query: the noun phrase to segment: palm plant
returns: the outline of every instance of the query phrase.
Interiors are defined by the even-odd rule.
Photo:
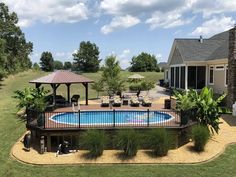
[[[18,90],[14,92],[15,94],[13,97],[19,100],[19,101],[17,105],[18,109],[22,109],[25,108],[26,110],[28,109],[39,110],[37,111],[45,109],[46,105],[45,97],[46,95],[49,91],[44,89],[43,87],[41,88],[34,88],[28,87],[23,90]]]
[[[222,110],[219,105],[222,101],[225,98],[226,94],[221,95],[220,97],[215,100],[213,97],[213,89],[211,88],[204,87],[200,93],[199,93],[195,90],[191,90],[187,92],[180,93],[175,91],[175,95],[177,99],[177,107],[180,111],[184,111],[194,109],[192,108],[196,109],[196,114],[194,114],[195,117],[197,121],[201,124],[206,126],[209,125],[212,133],[214,133],[214,132],[218,133],[219,129],[219,122],[220,114]],[[191,111],[189,112],[193,112],[195,111]]]
[[[212,88],[209,88],[205,87],[205,89],[204,87],[199,95],[198,93],[198,98],[196,101],[196,105],[198,109],[197,112],[197,118],[199,123],[203,125],[210,125],[211,132],[214,133],[214,130],[217,134],[219,130],[219,122],[220,114],[222,111],[222,110],[219,105],[222,101],[225,98],[226,94],[221,95],[220,97],[215,100],[213,98],[213,92]]]

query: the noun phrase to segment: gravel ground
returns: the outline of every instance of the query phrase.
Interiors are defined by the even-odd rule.
[[[236,143],[236,126],[231,126],[222,119],[220,120],[222,123],[220,126],[220,130],[219,134],[214,135],[208,143],[204,152],[199,153],[192,151],[193,143],[191,142],[177,149],[170,150],[167,156],[163,157],[154,157],[150,155],[150,151],[139,150],[137,154],[134,158],[130,159],[124,159],[121,155],[121,151],[115,150],[105,150],[102,156],[96,159],[90,159],[86,158],[87,151],[83,150],[66,155],[60,155],[56,158],[56,154],[52,152],[48,152],[42,155],[37,152],[36,150],[31,148],[30,152],[23,151],[23,143],[19,141],[23,138],[20,138],[15,144],[12,149],[11,154],[12,156],[20,161],[27,163],[34,164],[79,164],[94,163],[101,164],[124,163],[171,163],[199,163],[207,161],[213,159],[219,155],[224,152],[226,146],[231,143]]]

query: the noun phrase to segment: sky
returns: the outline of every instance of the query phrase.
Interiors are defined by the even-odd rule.
[[[42,51],[51,51],[55,60],[74,62],[72,55],[78,48],[81,41],[89,41],[96,44],[99,48],[100,52],[100,59],[104,59],[110,55],[116,55],[122,68],[127,68],[130,64],[131,58],[138,55],[142,52],[146,52],[154,55],[158,58],[158,62],[166,62],[173,42],[175,38],[198,38],[201,34],[205,39],[217,33],[225,31],[236,25],[236,0],[46,0],[2,0],[9,8],[9,10],[17,13],[19,20],[18,24],[25,34],[27,41],[33,42],[33,52],[30,57],[33,62],[39,62]]]

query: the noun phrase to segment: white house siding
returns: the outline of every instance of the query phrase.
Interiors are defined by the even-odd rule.
[[[225,73],[226,75],[225,71],[227,63],[226,65],[226,63],[224,64],[210,65],[213,66],[214,66],[214,72],[213,70],[214,76],[214,82],[213,84],[209,84],[209,65],[208,68],[208,79],[207,77],[208,82],[208,86],[212,88],[213,88],[214,92],[217,93],[222,94],[223,92],[227,92],[226,80]],[[224,69],[222,70],[218,70],[217,71],[216,66],[224,66]]]
[[[169,65],[183,64],[183,60],[180,53],[178,48],[176,47],[173,53],[173,56],[172,57]]]

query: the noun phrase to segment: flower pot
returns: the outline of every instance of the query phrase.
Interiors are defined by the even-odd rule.
[[[180,117],[181,119],[181,123],[179,124],[184,125],[188,124],[190,118],[192,113],[191,110],[191,109],[187,110],[183,110],[185,111],[181,110],[180,114],[181,113]]]

